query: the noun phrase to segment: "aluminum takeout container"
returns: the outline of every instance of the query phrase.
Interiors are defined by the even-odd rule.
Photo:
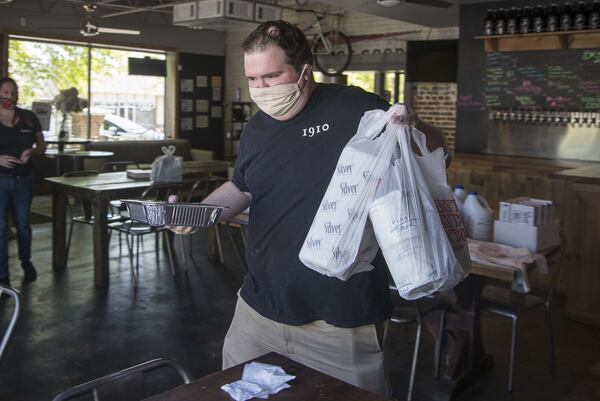
[[[126,199],[121,201],[127,206],[129,216],[132,220],[145,223],[154,226],[185,226],[198,228],[201,227],[210,227],[214,225],[222,211],[228,208],[220,206],[197,203],[185,203],[183,202],[171,203],[159,201],[152,201],[132,200]]]

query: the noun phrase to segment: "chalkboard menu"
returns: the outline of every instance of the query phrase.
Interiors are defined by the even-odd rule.
[[[594,111],[600,110],[600,49],[570,49],[545,51],[488,53],[486,60],[484,103],[486,107],[492,109],[528,109],[549,110]]]

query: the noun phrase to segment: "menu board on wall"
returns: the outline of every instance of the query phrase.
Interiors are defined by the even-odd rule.
[[[550,110],[595,111],[600,110],[600,49],[570,49],[564,50],[488,53],[486,60],[484,101],[487,108],[494,109],[527,109]]]

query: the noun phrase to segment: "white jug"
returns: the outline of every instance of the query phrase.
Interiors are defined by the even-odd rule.
[[[493,212],[486,200],[475,192],[470,192],[463,203],[462,210],[463,218],[468,237],[474,239],[482,241],[492,241],[493,227]]]
[[[454,193],[456,197],[460,202],[462,204],[463,204],[468,194],[467,193],[465,190],[463,185],[459,184],[460,185],[456,185],[454,189]]]

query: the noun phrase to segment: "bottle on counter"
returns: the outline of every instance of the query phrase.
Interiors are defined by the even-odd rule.
[[[586,4],[582,1],[577,3],[575,8],[573,20],[573,25],[575,30],[582,30],[587,29],[586,12]]]
[[[594,0],[594,1],[591,6],[587,19],[587,24],[589,29],[600,29],[600,0]]]
[[[537,5],[533,14],[532,21],[532,28],[533,32],[540,33],[545,31],[545,27],[546,13],[545,8],[541,5]]]
[[[520,9],[516,7],[512,7],[509,12],[508,15],[506,22],[506,32],[509,34],[516,34],[519,32],[518,23],[520,15]]]
[[[469,238],[481,241],[492,241],[493,227],[493,211],[485,199],[477,194],[477,192],[470,192],[463,204],[462,213],[468,238]]]
[[[495,31],[495,11],[491,9],[488,9],[487,12],[486,17],[484,21],[484,35],[494,35]]]
[[[459,184],[454,187],[454,193],[456,197],[461,203],[461,204],[464,203],[465,200],[468,194],[465,190],[464,185],[460,184]]]
[[[559,25],[559,17],[558,6],[554,3],[550,5],[546,18],[546,31],[549,32],[554,32],[558,31]]]
[[[565,2],[560,13],[560,31],[568,31],[573,29],[573,12],[571,4],[569,2]]]
[[[531,32],[532,28],[532,8],[529,6],[525,6],[522,11],[519,22],[519,32],[522,34],[526,34]]]
[[[505,9],[501,8],[497,11],[496,15],[495,26],[495,34],[497,35],[501,35],[506,34],[506,13]]]

